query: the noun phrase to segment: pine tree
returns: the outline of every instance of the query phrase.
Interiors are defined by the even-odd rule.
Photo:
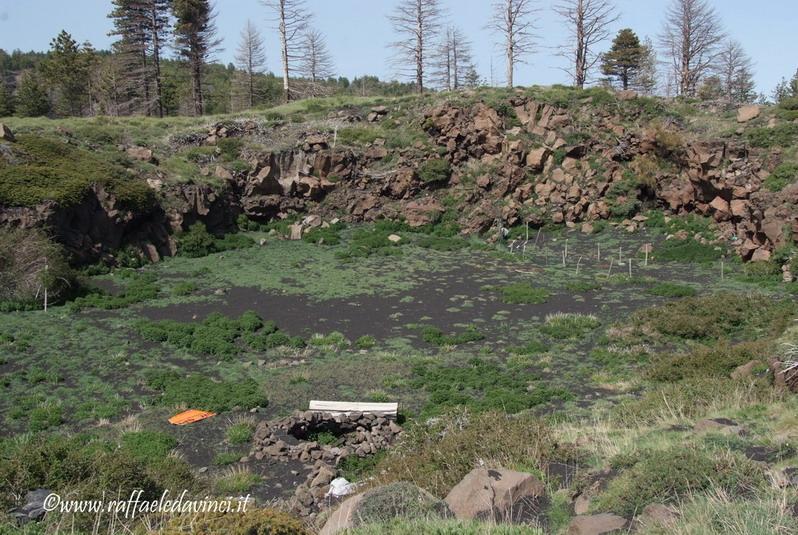
[[[603,55],[601,70],[604,75],[615,79],[620,83],[623,90],[629,89],[636,79],[643,66],[644,55],[646,51],[635,32],[627,28],[621,30],[614,39],[610,50]]]
[[[62,30],[57,37],[51,41],[51,48],[47,58],[41,65],[45,80],[54,94],[55,108],[58,113],[67,115],[80,116],[89,103],[88,94],[88,81],[92,64],[94,51],[90,48],[81,48],[68,32]]]
[[[244,73],[244,83],[246,99],[249,108],[254,107],[256,90],[255,85],[255,75],[263,72],[266,62],[266,56],[263,43],[262,38],[256,27],[248,20],[244,28],[241,33],[241,38],[235,58],[237,63],[237,67]]]
[[[658,85],[658,71],[657,69],[658,61],[655,48],[650,38],[646,38],[642,44],[643,52],[641,57],[640,66],[632,87],[636,90],[645,95],[653,95]]]
[[[203,90],[202,86],[204,70],[208,61],[221,42],[216,36],[216,30],[214,22],[215,14],[208,0],[175,0],[173,8],[176,19],[174,46],[178,53],[189,65],[192,90],[192,106],[194,115],[201,116],[204,112]]]
[[[0,117],[9,116],[13,115],[14,111],[14,103],[13,96],[6,84],[4,79],[0,78]]]
[[[34,117],[46,115],[50,112],[50,103],[42,81],[39,75],[31,70],[27,70],[21,75],[16,94],[15,111],[16,115],[23,117]]]

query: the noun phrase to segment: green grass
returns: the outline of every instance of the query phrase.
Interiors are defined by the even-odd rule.
[[[169,435],[162,432],[154,431],[136,431],[124,434],[121,438],[122,448],[133,457],[141,461],[153,461],[165,457],[173,449],[177,446],[177,441]]]
[[[514,413],[552,401],[570,399],[570,393],[563,389],[549,386],[541,382],[536,374],[522,369],[509,369],[497,362],[472,356],[466,363],[455,365],[448,363],[443,364],[425,363],[419,364],[414,367],[415,378],[412,383],[413,387],[425,390],[430,398],[425,411],[429,413],[438,413],[444,410],[458,406],[464,406],[478,411],[499,410]]]
[[[242,420],[232,424],[225,430],[225,438],[230,444],[237,445],[245,444],[250,442],[254,433],[255,427],[253,422]]]
[[[690,286],[674,283],[669,283],[659,283],[646,290],[648,294],[664,297],[688,297],[696,295],[696,289]]]
[[[152,192],[144,180],[134,178],[121,165],[102,158],[100,153],[87,151],[53,138],[24,134],[17,136],[17,142],[10,145],[14,158],[14,163],[8,163],[6,159],[0,159],[0,204],[11,206],[34,206],[46,200],[52,200],[63,206],[71,206],[80,203],[88,194],[93,185],[101,186],[116,196],[120,207],[130,209],[142,209],[152,204],[155,200]]]
[[[658,259],[668,261],[691,263],[707,263],[719,260],[725,253],[723,248],[715,245],[701,243],[691,239],[681,240],[674,239],[664,242],[656,252],[655,255]]]
[[[782,190],[789,185],[797,181],[798,181],[798,164],[792,163],[783,163],[776,167],[773,171],[764,181],[764,185],[769,191],[777,192]]]
[[[537,287],[527,283],[520,282],[507,285],[498,288],[503,302],[510,304],[541,304],[546,302],[551,294],[544,288]]]
[[[422,339],[428,343],[437,346],[455,346],[483,340],[486,337],[473,326],[469,326],[462,332],[450,334],[446,334],[439,328],[432,326],[425,325],[420,327],[422,332]]]
[[[541,332],[555,339],[576,339],[581,338],[600,326],[602,324],[597,317],[593,315],[574,313],[559,313],[547,315],[544,323],[541,327]]]
[[[247,410],[254,407],[263,407],[267,405],[268,401],[265,394],[254,380],[250,379],[217,382],[208,377],[201,375],[193,375],[183,376],[173,371],[150,373],[148,379],[148,386],[160,393],[157,400],[161,405],[173,406],[186,404],[189,408],[219,412],[232,409],[237,407]]]
[[[246,493],[262,481],[262,477],[249,471],[248,468],[232,467],[215,480],[215,491],[223,495],[238,494]]]

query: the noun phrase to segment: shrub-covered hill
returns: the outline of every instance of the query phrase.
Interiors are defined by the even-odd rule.
[[[744,259],[767,260],[798,236],[796,169],[798,126],[778,108],[756,108],[753,120],[721,105],[681,100],[671,101],[597,89],[579,90],[559,86],[510,90],[493,89],[390,99],[315,99],[241,115],[197,119],[105,118],[63,120],[17,119],[8,122],[18,140],[0,142],[0,223],[22,226],[47,226],[81,261],[91,261],[131,244],[152,260],[175,252],[172,236],[200,219],[213,233],[231,230],[244,219],[260,225],[276,219],[297,220],[309,214],[352,221],[385,218],[403,220],[412,227],[448,220],[462,233],[487,233],[506,228],[552,224],[579,225],[586,233],[611,221],[631,229],[641,225],[640,213],[651,208],[670,214],[694,213],[713,218],[719,225],[719,237],[735,247]],[[100,233],[85,221],[104,222]],[[156,198],[159,209],[153,210],[149,198]]]

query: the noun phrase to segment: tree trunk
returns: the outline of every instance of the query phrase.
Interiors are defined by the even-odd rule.
[[[423,49],[424,45],[423,34],[423,25],[421,9],[421,4],[420,1],[417,5],[417,36],[416,59],[416,85],[417,93],[422,94],[424,90],[423,81],[424,68],[423,67]]]
[[[153,41],[153,60],[155,83],[157,106],[159,117],[163,118],[164,114],[160,65],[160,42],[157,23],[157,12],[154,5],[151,10],[152,37]]]
[[[194,112],[197,117],[203,115],[204,109],[201,83],[202,73],[202,63],[201,58],[195,56],[192,60],[193,98],[194,96]]]
[[[281,53],[282,57],[283,81],[283,94],[284,102],[286,103],[290,101],[289,73],[289,65],[287,37],[286,33],[285,6],[281,4],[280,17],[280,22],[279,29],[282,49]]]

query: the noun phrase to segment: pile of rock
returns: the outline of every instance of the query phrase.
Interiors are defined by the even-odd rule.
[[[377,106],[372,108],[367,116],[367,122],[377,122],[384,118],[388,114],[388,109],[384,106]]]
[[[297,487],[292,505],[295,512],[302,516],[311,516],[327,502],[331,483],[338,474],[336,466],[344,459],[350,456],[364,457],[385,449],[395,440],[402,430],[394,420],[373,414],[358,412],[332,414],[313,411],[298,411],[288,417],[262,422],[256,428],[253,447],[248,459],[258,461],[269,458],[284,462],[297,461],[307,464],[309,471],[305,481]],[[337,437],[322,443],[315,439],[321,435]]]

